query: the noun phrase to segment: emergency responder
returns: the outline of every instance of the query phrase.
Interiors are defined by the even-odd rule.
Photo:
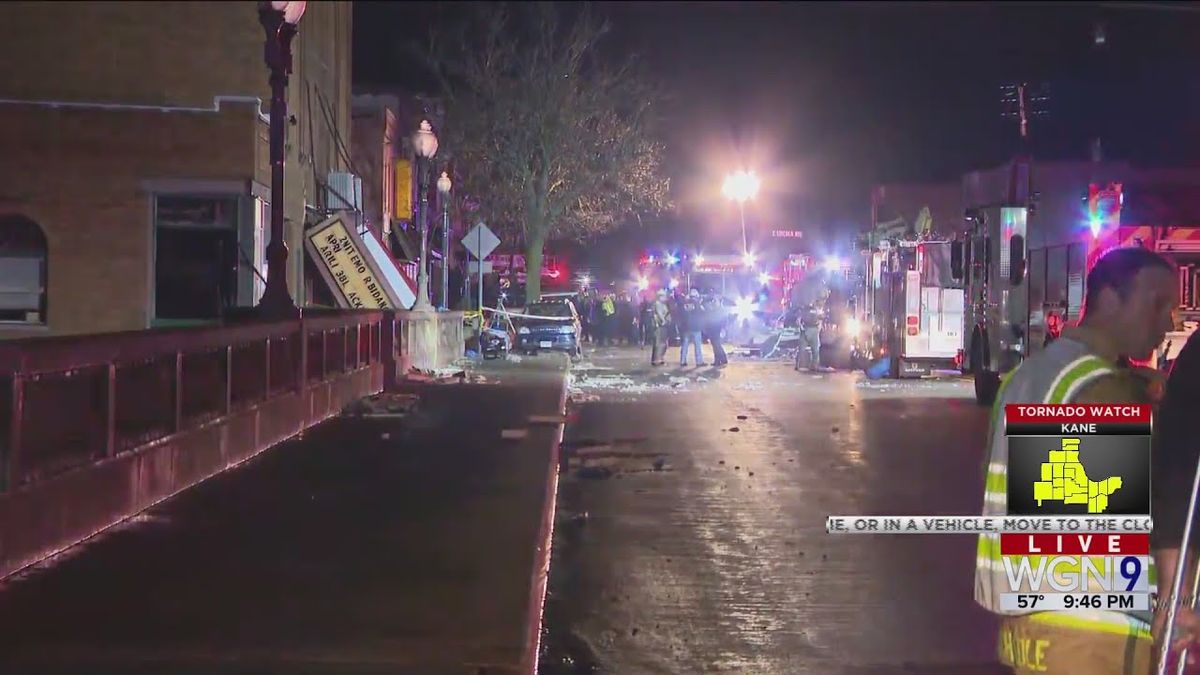
[[[687,367],[687,354],[689,343],[694,347],[695,363],[697,367],[704,366],[701,332],[704,318],[698,289],[692,288],[679,304],[681,337],[680,354],[680,367]]]
[[[652,336],[654,329],[654,297],[648,293],[643,293],[638,311],[637,325],[638,327],[638,343],[641,348],[644,348],[652,342]]]
[[[1006,403],[1150,403],[1147,380],[1132,369],[1118,365],[1123,358],[1141,359],[1150,354],[1172,327],[1172,310],[1177,304],[1175,274],[1169,261],[1145,249],[1119,248],[1104,255],[1088,274],[1084,316],[1079,327],[1064,329],[1062,336],[1020,365],[1003,380],[993,408],[982,511],[987,517],[1007,514],[1007,451],[1002,414]],[[1000,660],[1019,674],[1036,673],[1106,675],[1144,675],[1152,662],[1151,614],[1147,612],[1120,613],[1095,609],[1069,613],[1047,612],[1020,613],[1001,609],[1000,594],[1007,591],[1008,582],[1001,558],[998,534],[983,534],[978,541],[975,580],[975,600],[991,612],[1002,615],[998,648]],[[1153,587],[1155,574],[1153,566],[1148,573]]]
[[[1165,636],[1162,629],[1180,550],[1192,487],[1200,456],[1200,441],[1195,430],[1195,418],[1200,406],[1200,330],[1192,334],[1176,358],[1165,387],[1164,397],[1155,414],[1151,455],[1152,512],[1154,516],[1151,544],[1158,573],[1159,604],[1162,610],[1156,616],[1155,634],[1158,645]],[[1177,640],[1194,641],[1199,627],[1196,614],[1182,607],[1176,616],[1174,636]],[[1197,550],[1197,533],[1193,532],[1190,544],[1188,568],[1194,573]],[[1183,595],[1189,595],[1191,586],[1185,582]]]
[[[651,361],[651,366],[660,366],[665,364],[665,353],[667,348],[668,330],[670,315],[666,291],[660,289],[657,293],[652,308],[651,335],[652,350]]]
[[[801,339],[801,343],[797,350],[794,369],[799,371],[806,362],[810,371],[820,370],[820,336],[825,310],[825,301],[829,293],[829,289],[820,277],[814,276],[797,285],[796,297],[798,310],[797,323]]]
[[[706,293],[702,305],[702,311],[704,318],[702,332],[703,336],[708,338],[713,350],[713,367],[725,367],[728,363],[728,358],[723,346],[723,332],[729,316],[722,297],[716,294],[715,290],[709,289]]]

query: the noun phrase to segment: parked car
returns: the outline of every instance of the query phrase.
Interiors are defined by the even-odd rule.
[[[579,337],[581,333],[581,326],[578,313],[573,303],[569,300],[563,299],[558,300],[544,299],[525,307],[521,315],[513,315],[513,321],[517,328],[516,352],[530,354],[535,354],[542,350],[562,351],[574,356],[579,356],[581,352]]]

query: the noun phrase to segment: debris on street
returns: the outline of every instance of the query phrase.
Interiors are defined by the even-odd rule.
[[[380,393],[360,399],[349,405],[344,409],[343,414],[350,416],[385,418],[399,418],[406,417],[412,413],[419,403],[419,396],[415,394],[401,393]]]

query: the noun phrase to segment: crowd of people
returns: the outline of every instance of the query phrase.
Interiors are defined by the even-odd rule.
[[[651,348],[651,364],[658,367],[665,364],[666,352],[673,339],[680,342],[680,366],[688,366],[688,352],[692,350],[695,366],[705,366],[702,343],[707,340],[713,347],[713,366],[722,367],[729,363],[722,342],[723,334],[731,316],[721,296],[711,291],[702,294],[698,288],[686,292],[680,291],[669,293],[665,290],[643,293],[640,300],[626,292],[599,291],[591,288],[580,296],[579,307],[583,341],[599,346],[627,345]]]

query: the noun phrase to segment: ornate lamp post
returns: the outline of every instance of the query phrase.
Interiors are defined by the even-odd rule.
[[[298,31],[298,24],[305,10],[306,2],[295,0],[277,0],[259,3],[260,21],[265,31],[265,60],[270,72],[271,96],[269,137],[271,173],[270,241],[266,249],[267,269],[266,287],[257,307],[261,317],[288,318],[300,314],[287,287],[287,262],[288,254],[284,229],[284,187],[285,139],[287,112],[286,90],[292,66],[291,43]]]
[[[428,210],[429,162],[436,154],[438,147],[438,140],[428,120],[423,120],[413,138],[413,147],[417,158],[418,180],[420,195],[418,218],[420,225],[421,244],[419,265],[418,294],[413,310],[428,311],[434,309],[429,301],[428,284]]]
[[[443,213],[442,262],[442,285],[440,309],[444,310],[448,309],[448,272],[450,241],[449,218],[448,209],[452,182],[447,172],[443,171],[436,184],[441,200]]]

